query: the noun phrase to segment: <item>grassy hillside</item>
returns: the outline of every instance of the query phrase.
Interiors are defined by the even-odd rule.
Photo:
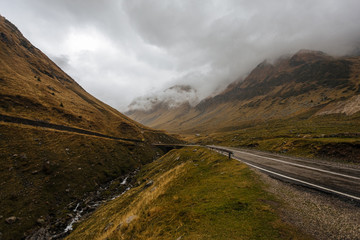
[[[12,23],[0,16],[0,114],[20,117],[63,125],[76,127],[98,132],[112,136],[135,138],[142,139],[144,131],[149,129],[140,124],[133,121],[116,110],[100,101],[88,93],[69,76],[64,72],[42,52],[31,44]]]
[[[102,138],[36,128],[20,126],[13,124],[0,124],[0,177],[1,181],[0,194],[1,209],[0,214],[2,218],[0,222],[0,231],[5,239],[18,239],[41,227],[50,227],[54,230],[64,229],[69,218],[67,215],[73,211],[66,207],[72,202],[77,202],[90,192],[94,191],[102,185],[119,176],[127,174],[145,163],[152,161],[154,156],[162,154],[160,150],[153,149],[147,143],[135,144],[131,142],[116,141]],[[7,224],[4,220],[14,215],[17,219],[15,223]]]
[[[202,148],[186,148],[181,150],[174,150],[152,163],[145,166],[137,176],[137,186],[123,195],[101,207],[90,217],[79,225],[67,239],[307,239],[307,237],[297,232],[290,226],[281,221],[277,213],[277,200],[264,190],[264,186],[255,174],[243,164]]]

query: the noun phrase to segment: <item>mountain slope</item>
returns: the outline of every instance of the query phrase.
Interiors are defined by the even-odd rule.
[[[133,137],[142,138],[141,131],[143,126],[130,120],[130,119],[116,110],[98,100],[89,94],[69,76],[64,72],[38,49],[31,44],[18,30],[14,25],[2,17],[0,20],[1,24],[0,47],[0,59],[1,63],[0,74],[0,85],[1,89],[0,102],[0,113],[2,114],[46,121],[53,123],[62,124],[97,131],[106,134],[125,137]]]
[[[129,117],[153,127],[179,133],[210,132],[224,128],[235,127],[243,123],[261,120],[280,119],[299,115],[312,110],[314,115],[328,113],[335,107],[356,105],[351,98],[359,95],[360,73],[360,57],[344,57],[338,58],[329,56],[321,52],[302,50],[291,57],[283,58],[272,64],[265,61],[257,66],[244,81],[231,84],[225,91],[215,96],[204,100],[193,108],[175,108],[162,115],[162,109],[155,108],[151,111],[135,110],[127,113]],[[355,109],[347,111],[353,113]]]
[[[5,239],[19,239],[32,236],[47,236],[62,233],[67,225],[74,218],[73,209],[84,199],[103,199],[112,191],[100,191],[109,181],[126,175],[162,154],[161,150],[153,147],[152,142],[179,142],[161,131],[152,130],[132,120],[89,94],[45,55],[28,41],[11,22],[0,16],[0,180],[0,199],[1,205],[0,216],[0,235]],[[123,191],[124,186],[119,185],[116,191]]]

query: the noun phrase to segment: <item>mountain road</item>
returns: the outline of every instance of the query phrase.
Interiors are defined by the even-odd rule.
[[[329,162],[285,156],[257,151],[240,149],[236,148],[219,146],[207,146],[218,151],[223,151],[227,156],[230,150],[233,154],[233,158],[238,160],[271,176],[291,183],[308,187],[357,201],[360,201],[360,168]]]

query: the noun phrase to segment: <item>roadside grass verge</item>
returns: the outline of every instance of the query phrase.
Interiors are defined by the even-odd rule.
[[[251,148],[260,150],[311,158],[321,158],[329,160],[360,164],[360,114],[355,114],[350,116],[335,114],[337,115],[319,116],[305,119],[298,117],[282,120],[273,120],[250,123],[229,129],[229,128],[221,130],[215,133],[207,134],[203,134],[196,136],[187,136],[186,140],[196,142],[202,144],[213,144],[236,147]]]
[[[292,227],[281,220],[276,210],[281,205],[273,196],[265,191],[265,187],[256,174],[243,164],[206,149],[193,147],[179,150],[173,150],[161,158],[147,165],[138,173],[137,186],[116,199],[99,208],[95,213],[86,220],[78,225],[74,232],[66,239],[309,239]]]

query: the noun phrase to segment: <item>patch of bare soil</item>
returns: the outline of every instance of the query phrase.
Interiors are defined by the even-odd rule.
[[[258,171],[261,178],[268,186],[268,190],[275,195],[282,201],[282,205],[278,207],[281,215],[284,220],[315,239],[324,240],[336,239],[359,240],[360,238],[360,203],[358,203],[342,200],[337,197],[306,188],[293,185],[274,179]]]
[[[355,95],[357,96],[354,96],[348,100],[339,102],[333,105],[329,105],[329,107],[326,107],[317,114],[318,115],[334,114],[339,113],[343,113],[347,115],[350,115],[355,114],[355,113],[360,111],[360,95]]]

